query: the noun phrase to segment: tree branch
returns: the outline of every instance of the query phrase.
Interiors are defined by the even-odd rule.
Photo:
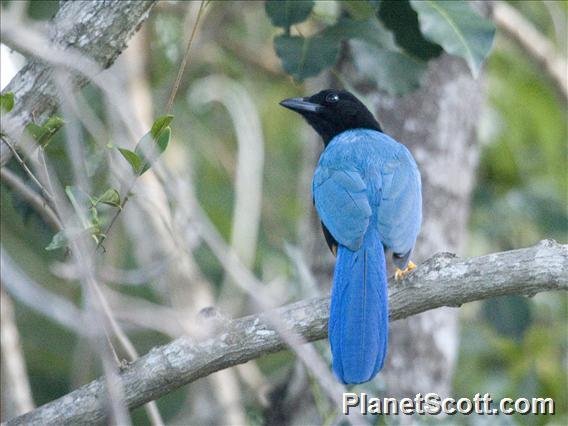
[[[215,336],[203,341],[193,342],[187,337],[180,338],[166,345],[155,348],[120,373],[128,407],[133,408],[160,397],[179,387],[215,372],[286,348],[284,341],[271,325],[269,318],[277,315],[288,330],[302,336],[307,342],[326,338],[329,309],[329,297],[302,301],[271,311],[230,321]],[[532,296],[540,292],[552,290],[568,290],[568,245],[561,245],[551,240],[545,240],[533,247],[488,255],[464,260],[447,253],[438,254],[424,263],[408,277],[400,282],[390,283],[390,320],[400,319],[443,306],[456,307],[468,302],[499,296],[513,294]],[[41,424],[102,423],[105,418],[104,379],[98,379],[60,398],[8,422],[7,425]]]
[[[0,349],[2,356],[1,362],[2,376],[2,384],[4,391],[2,392],[3,416],[9,417],[25,413],[33,409],[35,405],[34,404],[20,338],[20,334],[16,323],[14,309],[11,298],[5,293],[3,288],[0,286],[0,343]]]
[[[125,48],[127,42],[146,19],[155,0],[140,1],[136,0],[110,0],[103,2],[81,1],[64,2],[50,24],[50,44],[63,49],[73,49],[78,50],[102,68],[108,68]],[[13,92],[16,100],[13,111],[2,118],[2,128],[6,124],[15,134],[19,134],[32,119],[42,122],[54,113],[57,107],[56,89],[52,81],[52,67],[37,59],[31,59],[3,91]],[[1,165],[5,163],[11,154],[6,145],[2,144],[0,154]],[[77,87],[83,87],[89,80],[84,76],[78,75],[75,81]]]
[[[518,44],[528,55],[535,62],[540,65],[545,74],[552,82],[556,87],[564,102],[568,102],[568,80],[567,73],[568,65],[567,60],[550,41],[531,24],[521,13],[504,1],[489,3],[490,11],[492,17],[496,25],[510,38]]]
[[[29,203],[44,220],[49,225],[57,231],[64,229],[57,215],[49,205],[46,199],[40,195],[30,187],[23,182],[17,175],[5,167],[1,167],[0,170],[0,179],[6,183],[10,188],[19,193],[22,198]]]

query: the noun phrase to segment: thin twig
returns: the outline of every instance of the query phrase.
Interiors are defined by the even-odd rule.
[[[102,247],[103,247],[103,243],[106,239],[110,231],[117,219],[120,214],[123,210],[125,206],[129,199],[128,195],[126,195],[123,199],[121,203],[120,207],[117,208],[110,222],[105,231],[100,238],[100,239],[96,247],[96,251],[97,250]],[[127,193],[127,194],[131,191],[129,190]],[[131,189],[133,185],[131,185]]]
[[[38,151],[38,156],[39,162],[41,166],[43,169],[44,176],[50,193],[54,194],[55,193],[53,184],[48,170],[47,163],[45,157],[45,152],[43,147],[39,147]]]
[[[113,344],[109,333],[105,326],[103,327],[105,338],[111,351],[111,353],[116,364],[116,366],[121,366],[122,364],[121,360]]]
[[[0,245],[0,257],[2,268],[2,273],[0,277],[2,286],[11,296],[21,304],[36,312],[64,329],[82,336],[86,335],[86,328],[83,320],[81,311],[71,302],[63,297],[49,290],[44,286],[29,277],[17,264],[7,252],[4,245]]]
[[[0,288],[1,295],[0,300],[1,309],[0,310],[0,333],[3,377],[2,378],[3,386],[6,386],[3,393],[2,402],[4,403],[3,410],[3,415],[13,416],[20,415],[34,409],[35,405],[33,399],[31,388],[27,371],[19,333],[16,322],[13,304],[10,297],[5,293],[3,288]]]
[[[6,138],[2,138],[3,141],[8,147],[16,159],[23,169],[38,187],[39,187],[42,194],[50,203],[52,206],[54,202],[54,199],[52,195],[40,182],[26,164],[22,157],[18,153],[14,147]]]
[[[58,231],[64,228],[63,227],[57,215],[47,203],[45,199],[35,191],[24,183],[21,178],[5,167],[1,167],[0,170],[0,177],[5,183],[22,196],[24,200],[28,202],[44,220],[49,225]]]
[[[99,301],[101,307],[109,322],[109,324],[113,333],[116,337],[125,351],[128,357],[130,362],[134,360],[138,357],[137,351],[132,343],[118,324],[107,301],[100,288],[98,283],[94,282],[93,285],[93,289]],[[113,352],[116,352],[113,347]],[[118,357],[116,354],[117,359],[118,361]]]
[[[180,85],[181,81],[189,56],[190,51],[194,37],[202,15],[202,13],[208,3],[204,0],[202,0],[198,12],[197,17],[190,36],[183,59],[181,64],[173,87],[168,101],[165,109],[165,113],[169,114],[172,108],[175,97]]]
[[[262,51],[260,52],[247,48],[240,42],[227,37],[219,37],[217,43],[224,49],[241,61],[260,69],[262,73],[278,78],[284,78],[285,76],[280,66],[277,62],[272,49],[269,51]]]

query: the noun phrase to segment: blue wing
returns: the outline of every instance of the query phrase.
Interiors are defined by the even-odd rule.
[[[381,171],[382,193],[377,213],[379,233],[384,244],[396,254],[400,256],[398,262],[395,256],[395,263],[405,266],[413,248],[420,229],[422,214],[421,183],[420,176],[416,163],[405,147],[396,154],[396,161],[386,163]]]
[[[400,267],[405,267],[419,233],[422,216],[421,179],[416,163],[407,148],[386,135],[375,131],[357,129],[343,133],[331,142],[322,155],[314,176],[313,186],[314,202],[321,220],[336,241],[352,250],[358,250],[371,220],[371,205],[376,211],[371,226],[376,226],[382,243],[396,254],[395,263]]]
[[[372,213],[367,194],[367,188],[361,176],[356,170],[336,169],[319,165],[315,172],[313,182],[313,191],[315,206],[323,223],[338,243],[354,251],[358,250],[362,243]]]

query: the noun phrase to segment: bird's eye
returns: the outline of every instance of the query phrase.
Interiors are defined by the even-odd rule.
[[[325,99],[327,103],[335,103],[339,101],[339,96],[335,93],[331,93],[327,95]]]

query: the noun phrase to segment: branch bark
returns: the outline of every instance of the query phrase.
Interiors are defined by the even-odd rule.
[[[179,387],[215,372],[286,348],[284,341],[271,325],[269,317],[278,315],[289,330],[302,336],[309,342],[326,338],[329,304],[329,297],[302,301],[271,311],[230,321],[214,336],[199,342],[193,342],[187,337],[180,338],[166,345],[155,348],[120,372],[125,394],[125,401],[129,408],[134,408],[164,395]],[[443,306],[456,307],[468,302],[504,295],[519,294],[531,297],[540,292],[554,290],[568,290],[568,245],[561,245],[551,240],[545,240],[533,247],[488,255],[464,260],[447,253],[438,254],[425,262],[407,278],[390,286],[390,316],[393,321]],[[6,426],[37,424],[98,424],[106,420],[104,379],[98,379],[60,398],[8,422]]]
[[[121,52],[125,49],[127,42],[146,19],[155,0],[136,1],[109,0],[104,2],[80,1],[64,2],[50,24],[50,44],[64,50],[69,49],[78,50],[104,69],[110,67]],[[14,92],[16,100],[13,111],[4,116],[2,126],[11,129],[14,134],[19,134],[32,119],[42,122],[54,113],[58,105],[55,86],[52,80],[53,68],[38,59],[31,59],[9,84],[3,92]],[[0,163],[4,164],[10,157],[10,152],[4,143],[0,147]],[[78,75],[75,82],[77,87],[83,87],[88,81],[87,77]]]

